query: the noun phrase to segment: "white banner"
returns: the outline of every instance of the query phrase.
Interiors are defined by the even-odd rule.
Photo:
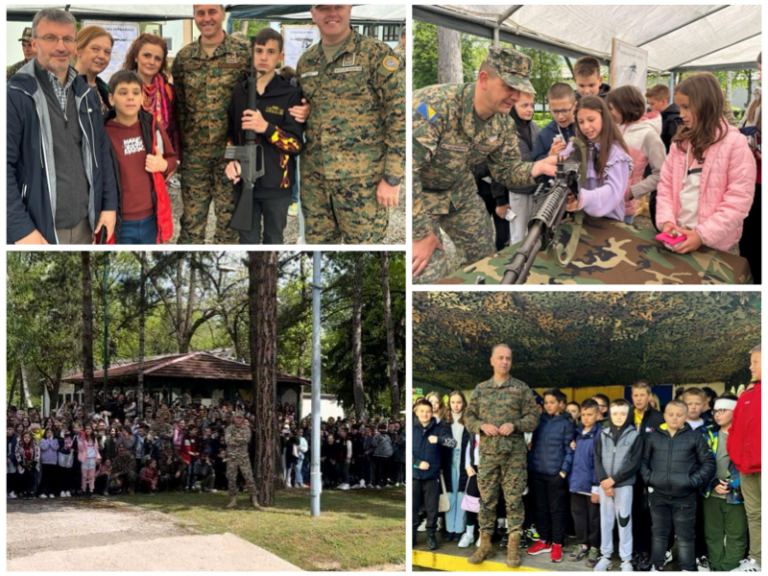
[[[644,96],[647,89],[648,57],[647,51],[622,41],[613,37],[612,42],[611,76],[610,83],[612,88],[627,85],[632,85],[637,87]]]
[[[282,31],[284,42],[284,51],[285,57],[284,66],[289,66],[295,69],[302,54],[312,45],[320,41],[319,32],[315,25],[287,25],[282,27]]]
[[[110,33],[114,39],[114,43],[110,63],[106,70],[98,76],[107,83],[113,74],[122,68],[127,53],[132,43],[141,33],[139,23],[127,22],[115,22],[92,20],[87,20],[82,22],[82,28],[93,25],[100,26]]]

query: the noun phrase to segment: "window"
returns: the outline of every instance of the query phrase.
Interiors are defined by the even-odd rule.
[[[399,41],[400,37],[400,27],[395,25],[389,26],[383,26],[383,41],[388,42],[394,42]]]

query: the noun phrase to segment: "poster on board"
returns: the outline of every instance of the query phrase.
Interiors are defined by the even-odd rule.
[[[82,28],[93,25],[102,27],[113,36],[114,42],[110,63],[108,67],[98,76],[107,83],[113,74],[122,68],[127,53],[132,43],[141,33],[139,23],[131,22],[115,22],[92,20],[86,20],[82,22]]]
[[[285,55],[284,66],[289,66],[295,68],[302,54],[312,45],[318,42],[320,38],[317,26],[313,25],[286,25],[282,27],[282,31],[284,42],[284,53]]]
[[[611,77],[610,83],[613,88],[626,85],[632,85],[641,90],[641,93],[645,94],[647,87],[647,75],[648,71],[647,67],[648,53],[644,50],[613,37],[612,44],[612,54],[610,71]]]

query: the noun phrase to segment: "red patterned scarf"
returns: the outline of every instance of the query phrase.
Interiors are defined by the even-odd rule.
[[[148,112],[166,129],[168,128],[169,110],[169,105],[171,97],[171,92],[162,74],[158,73],[154,78],[152,84],[143,84],[143,109]]]

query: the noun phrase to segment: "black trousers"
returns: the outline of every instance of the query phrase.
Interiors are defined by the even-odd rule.
[[[254,198],[253,209],[253,226],[251,232],[240,231],[240,244],[253,244],[276,245],[283,244],[283,234],[287,224],[288,210],[291,204],[290,194],[282,198],[262,199]],[[262,229],[263,231],[263,242],[262,239]]]
[[[499,251],[510,242],[510,229],[509,222],[505,219],[498,216],[495,211],[497,206],[496,200],[491,193],[491,185],[486,182],[481,181],[478,188],[478,193],[485,203],[487,210],[493,221],[495,232],[495,246],[497,251]]]
[[[743,224],[743,233],[739,243],[740,255],[748,260],[752,273],[754,284],[761,284],[761,184],[757,183],[755,187],[755,194],[753,203],[748,214]]]
[[[695,558],[695,533],[696,497],[683,499],[670,499],[651,500],[650,509],[653,521],[653,529],[652,540],[653,544],[652,557],[653,566],[659,567],[663,566],[665,554],[668,549],[668,539],[670,530],[673,526],[677,536],[678,561],[682,570],[692,571],[696,569]]]
[[[536,526],[541,540],[545,542],[563,545],[565,541],[567,480],[558,475],[533,474],[535,500],[536,498]]]
[[[426,526],[428,532],[435,532],[437,528],[437,523],[439,500],[441,490],[440,479],[423,480],[412,478],[412,506],[413,530],[415,534],[420,522],[419,513],[422,507],[426,510],[427,518],[427,522]]]
[[[570,508],[573,520],[577,542],[580,544],[589,546],[598,549],[600,548],[600,505],[592,502],[590,496],[575,493],[571,493],[570,498]]]
[[[650,555],[652,547],[651,539],[652,533],[650,529],[652,522],[650,510],[647,503],[647,498],[645,494],[646,486],[639,474],[635,481],[633,492],[633,506],[632,510],[633,532],[633,551],[637,553],[645,553]]]
[[[45,494],[46,496],[53,495],[59,496],[58,465],[56,464],[42,464],[42,474],[38,489],[38,494]]]

